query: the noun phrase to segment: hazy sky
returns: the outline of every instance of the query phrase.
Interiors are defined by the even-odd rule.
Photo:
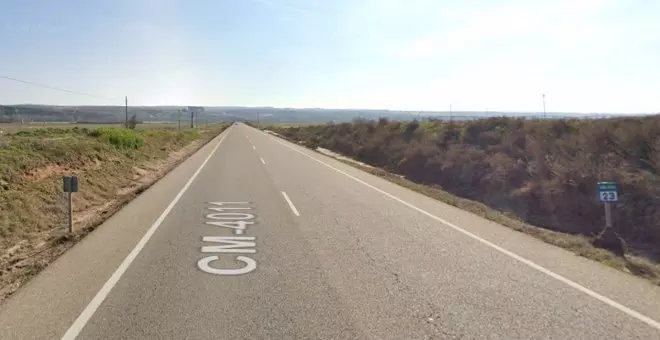
[[[541,93],[546,93],[548,111],[595,112],[660,112],[660,1],[644,0],[453,0],[79,0],[1,0],[0,5],[0,76],[8,76],[117,99],[101,99],[59,92],[0,79],[0,103],[97,104],[122,104],[124,94],[135,105],[219,105],[436,110],[480,110],[542,111]]]

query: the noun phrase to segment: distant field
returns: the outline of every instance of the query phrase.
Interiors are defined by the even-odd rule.
[[[0,130],[6,133],[12,133],[34,129],[44,128],[48,127],[53,128],[70,128],[77,127],[81,128],[85,127],[87,128],[110,127],[122,127],[124,124],[99,124],[89,123],[47,122],[32,122],[23,124],[17,123],[0,123]],[[169,128],[178,128],[178,123],[157,122],[159,123],[146,123],[138,124],[137,129]],[[182,122],[181,126],[183,130],[187,125]]]
[[[281,128],[294,127],[299,127],[315,125],[326,124],[325,122],[261,122],[261,127],[273,126]]]

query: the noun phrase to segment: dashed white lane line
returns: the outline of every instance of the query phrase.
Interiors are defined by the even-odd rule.
[[[252,146],[253,150],[256,150],[256,148],[253,144]]]
[[[280,144],[317,162],[325,166],[394,200],[451,228],[489,247],[557,280],[602,302],[634,318],[639,320],[656,329],[660,330],[660,322],[657,321],[596,292],[533,262],[517,254],[495,244],[452,223],[428,212],[404,200],[385,191],[327,163],[308,154],[289,145],[275,137],[267,135]]]
[[[183,187],[147,231],[106,282],[62,337],[61,340],[72,340],[76,338],[119,280],[147,243],[167,216],[190,186],[195,179],[211,158],[230,132],[231,131],[227,131],[196,171],[189,179]]]
[[[298,211],[289,197],[286,193],[286,192],[283,191],[281,192],[288,204],[293,213],[297,216],[301,216],[300,215]]]
[[[265,165],[266,164],[263,158],[260,157],[260,159],[261,163]]]

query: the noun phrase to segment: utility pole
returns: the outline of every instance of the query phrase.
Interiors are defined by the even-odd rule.
[[[128,128],[128,103],[127,96],[125,96],[125,122],[124,127],[127,128]]]
[[[22,131],[23,127],[22,128],[23,122],[21,118],[19,113],[20,111],[18,107],[14,107],[14,115],[16,120],[20,120],[20,127],[19,131]]]
[[[192,108],[190,111],[191,114],[190,119],[190,127],[191,129],[194,128],[194,111]]]
[[[545,98],[545,94],[542,94],[543,111],[544,117],[545,119],[546,117],[546,109]]]

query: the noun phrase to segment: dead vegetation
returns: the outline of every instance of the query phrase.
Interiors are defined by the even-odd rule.
[[[203,130],[154,129],[133,131],[128,129],[106,128],[41,129],[0,136],[0,300],[4,299],[28,279],[46,266],[130,200],[227,127],[227,125],[216,125]],[[78,175],[80,180],[80,191],[74,195],[74,218],[75,234],[65,236],[65,202],[61,187],[62,175]]]
[[[650,279],[660,285],[660,115],[641,118],[622,118],[602,120],[530,120],[507,118],[495,118],[464,122],[426,121],[422,122],[358,121],[351,123],[282,128],[273,125],[267,129],[314,149],[322,147],[377,168],[360,167],[365,170],[443,201],[457,206],[587,257]],[[603,180],[614,180],[620,184],[620,200],[614,207],[614,229],[605,231],[603,206],[596,198],[596,183]]]

